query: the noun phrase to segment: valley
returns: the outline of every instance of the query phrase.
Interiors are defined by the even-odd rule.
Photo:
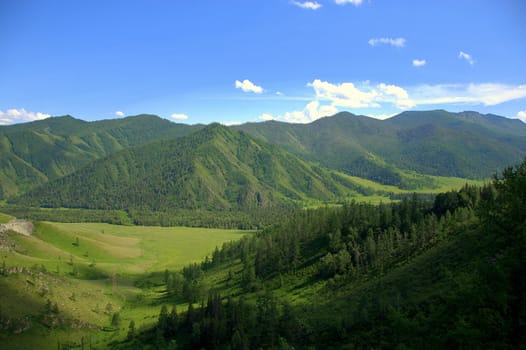
[[[6,349],[168,349],[191,348],[221,349],[402,348],[475,348],[481,344],[523,344],[515,332],[525,326],[511,310],[522,310],[522,291],[507,281],[521,274],[523,231],[524,163],[510,168],[505,164],[519,164],[524,153],[526,126],[493,115],[431,111],[405,113],[384,122],[344,113],[303,125],[269,122],[228,127],[217,123],[190,126],[171,123],[151,115],[88,123],[67,116],[0,128],[4,147],[0,157],[1,214],[0,341]]]

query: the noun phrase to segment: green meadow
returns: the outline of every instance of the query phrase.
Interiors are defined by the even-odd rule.
[[[1,348],[34,349],[57,349],[58,344],[82,348],[82,341],[87,348],[104,348],[113,340],[121,340],[126,337],[128,324],[133,319],[138,329],[156,322],[160,304],[165,303],[163,277],[165,269],[175,271],[192,262],[199,262],[225,242],[239,239],[252,232],[247,231],[180,227],[157,227],[123,226],[95,223],[62,223],[36,222],[32,237],[9,231],[1,234],[1,262],[9,272],[0,277],[0,290],[2,297],[0,320],[5,325],[9,318],[10,336],[0,335]],[[0,213],[0,222],[6,222],[11,218]],[[59,313],[50,312],[48,305],[57,306]],[[22,272],[12,272],[14,267],[26,267]],[[118,314],[118,322],[112,322],[114,314]]]

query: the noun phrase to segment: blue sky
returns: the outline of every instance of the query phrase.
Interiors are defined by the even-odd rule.
[[[0,125],[67,114],[86,120],[108,119],[143,113],[155,114],[168,119],[192,124],[218,121],[226,124],[273,119],[294,122],[308,122],[341,110],[382,119],[407,110],[424,110],[441,108],[451,111],[473,110],[526,120],[526,0],[431,0],[427,1],[381,0],[329,0],[307,1],[273,0],[180,1],[152,0],[148,1],[76,0],[0,0]]]

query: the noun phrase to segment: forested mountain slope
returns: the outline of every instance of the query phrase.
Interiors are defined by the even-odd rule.
[[[121,119],[87,122],[67,116],[50,118],[43,120],[29,123],[7,126],[0,126],[0,199],[11,196],[65,175],[69,174],[92,161],[128,147],[144,144],[157,139],[176,137],[188,134],[201,127],[173,123],[152,115],[140,115]]]
[[[311,199],[328,200],[350,195],[352,184],[342,176],[319,166],[306,162],[279,148],[254,139],[247,135],[218,124],[211,124],[205,128],[185,137],[150,143],[144,146],[129,148],[93,163],[65,177],[55,180],[16,199],[14,203],[32,206],[70,207],[100,209],[137,209],[160,210],[171,208],[193,208],[216,209],[265,207],[288,204]]]
[[[250,123],[235,127],[264,140],[278,145],[304,158],[317,161],[326,166],[354,175],[364,177],[387,184],[404,186],[404,169],[424,174],[482,179],[490,177],[503,167],[519,162],[526,153],[526,124],[519,121],[492,115],[484,115],[474,112],[453,113],[438,110],[407,112],[383,121],[343,112],[331,117],[323,118],[307,125],[282,123],[274,121],[259,123]]]
[[[244,131],[258,139],[281,148],[306,161],[314,161],[325,167],[385,184],[411,190],[429,186],[428,179],[415,180],[415,173],[480,179],[491,177],[497,170],[521,160],[526,152],[526,123],[492,115],[484,115],[474,112],[452,113],[440,111],[407,112],[383,121],[344,112],[306,124],[291,124],[273,121],[240,125],[231,128]],[[14,197],[47,182],[69,174],[93,161],[112,154],[117,151],[162,139],[176,138],[199,130],[205,126],[177,124],[151,115],[142,115],[120,119],[86,122],[68,116],[52,118],[30,123],[0,127],[0,199]]]
[[[112,345],[120,349],[161,348],[177,344],[178,348],[232,349],[313,349],[378,349],[383,348],[418,349],[475,348],[522,349],[526,344],[526,310],[524,282],[526,259],[526,160],[519,166],[507,169],[492,184],[479,188],[469,186],[437,196],[434,202],[426,202],[414,197],[395,204],[378,206],[350,203],[340,208],[323,208],[302,212],[286,221],[266,229],[257,236],[226,244],[201,264],[189,265],[180,272],[165,271],[166,290],[157,325],[151,329],[130,336],[124,343]],[[189,309],[183,314],[174,309],[169,314],[166,304],[178,303],[187,299]]]

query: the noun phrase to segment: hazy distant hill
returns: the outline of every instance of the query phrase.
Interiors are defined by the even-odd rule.
[[[94,162],[70,175],[51,182],[19,198],[16,203],[39,206],[58,206],[105,209],[141,208],[155,210],[170,208],[197,208],[218,209],[242,207],[265,207],[312,199],[326,200],[350,194],[352,185],[343,178],[326,169],[304,161],[293,155],[274,146],[256,140],[245,134],[217,124],[212,124],[190,135],[178,139],[166,140],[124,150],[108,157]]]
[[[152,115],[140,115],[121,119],[87,122],[68,116],[50,118],[43,120],[29,123],[0,127],[0,199],[6,196],[12,195],[68,174],[94,160],[131,146],[141,145],[154,140],[185,135],[201,127],[173,123]]]
[[[438,111],[407,112],[383,121],[344,112],[305,125],[284,123],[273,121],[261,123],[249,123],[236,127],[264,140],[278,145],[304,158],[317,161],[326,166],[340,170],[350,174],[369,178],[384,183],[404,186],[404,178],[402,170],[410,170],[425,174],[471,178],[487,178],[503,167],[520,162],[526,154],[526,124],[519,121],[493,115],[484,115],[474,112],[453,113]]]

